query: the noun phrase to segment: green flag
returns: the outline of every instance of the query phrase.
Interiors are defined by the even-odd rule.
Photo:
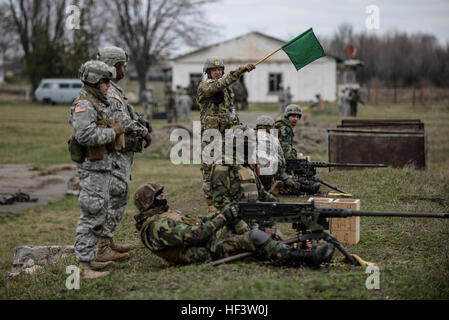
[[[282,50],[287,54],[297,70],[298,70],[321,57],[325,56],[324,50],[313,32],[312,27],[289,42],[282,46]]]

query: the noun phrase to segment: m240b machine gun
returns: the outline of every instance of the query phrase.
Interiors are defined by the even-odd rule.
[[[335,208],[320,208],[315,206],[314,201],[310,203],[270,202],[238,202],[238,217],[246,221],[252,222],[256,222],[260,225],[270,223],[292,223],[292,227],[298,232],[298,236],[283,242],[287,244],[291,244],[296,242],[300,243],[308,240],[315,241],[323,240],[332,244],[348,259],[351,264],[358,265],[357,261],[341,244],[334,236],[326,232],[329,228],[329,223],[327,218],[345,218],[355,216],[390,217],[438,218],[449,218],[449,213],[417,213],[383,212],[357,211],[347,209]],[[212,262],[212,265],[217,265],[250,256],[254,253],[248,252],[218,260]]]
[[[344,167],[352,167],[373,168],[377,168],[388,167],[384,164],[371,164],[349,163],[337,163],[323,162],[309,161],[305,159],[286,159],[286,171],[291,172],[298,177],[303,178],[315,182],[319,182],[319,183],[339,192],[346,194],[350,194],[343,190],[320,179],[317,175],[316,168]]]

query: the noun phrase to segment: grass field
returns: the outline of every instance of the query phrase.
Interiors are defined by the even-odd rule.
[[[11,281],[5,281],[6,273],[11,269],[14,247],[21,245],[73,244],[75,230],[80,212],[75,198],[69,196],[60,201],[15,214],[0,214],[0,299],[250,299],[449,299],[449,222],[432,219],[378,218],[361,217],[361,242],[356,245],[347,245],[349,251],[378,264],[381,272],[379,290],[368,290],[365,285],[367,275],[364,268],[339,263],[341,255],[336,253],[331,267],[317,270],[305,268],[281,268],[266,263],[248,260],[220,266],[196,265],[180,267],[170,266],[144,248],[135,230],[133,217],[137,211],[132,201],[115,235],[117,242],[130,242],[138,245],[129,260],[117,264],[111,269],[112,276],[94,281],[82,281],[80,290],[66,290],[66,266],[76,264],[75,257],[70,257],[45,267],[33,275],[25,275]],[[391,105],[359,107],[359,118],[420,119],[424,122],[429,138],[431,170],[426,172],[403,169],[390,169],[355,171],[320,172],[321,178],[352,192],[361,200],[362,209],[376,211],[449,212],[449,104],[442,104],[425,106]],[[68,123],[68,106],[44,106],[15,102],[1,101],[0,106],[0,164],[55,164],[70,163],[65,142],[72,130]],[[153,156],[150,148],[146,153],[136,155],[132,178],[132,193],[139,185],[151,179],[164,185],[170,206],[191,214],[205,214],[207,209],[201,190],[201,177],[198,165],[173,166],[169,160]],[[312,122],[333,127],[340,122],[336,105],[328,105],[324,113],[308,112]],[[313,160],[326,160],[327,145],[323,143],[313,148]],[[250,105],[250,111],[276,112],[277,105]],[[293,234],[288,225],[282,225],[282,231],[288,235]],[[154,128],[160,128],[166,124],[162,121],[154,121]]]

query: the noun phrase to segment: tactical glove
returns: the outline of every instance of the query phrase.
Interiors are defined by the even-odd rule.
[[[239,214],[238,208],[238,204],[234,203],[232,203],[228,205],[221,211],[221,213],[225,218],[228,223],[229,223],[238,218]]]
[[[149,134],[150,133],[152,132],[152,128],[151,124],[147,121],[141,118],[139,118],[138,121],[140,124],[147,128]]]
[[[125,133],[125,129],[121,123],[120,122],[116,122],[112,127],[112,128],[116,134],[116,136],[121,135],[119,134],[123,134]]]
[[[144,140],[144,148],[146,148],[150,146],[152,141],[152,139],[149,133],[143,138]]]
[[[244,64],[244,69],[248,71],[246,72],[249,72],[255,69],[256,68],[254,64],[249,63],[245,65]]]

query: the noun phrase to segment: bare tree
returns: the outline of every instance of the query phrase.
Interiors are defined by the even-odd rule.
[[[19,53],[22,57],[23,72],[28,78],[34,91],[43,77],[50,77],[77,76],[77,71],[82,62],[86,61],[92,55],[99,40],[99,27],[104,23],[97,18],[94,11],[96,6],[93,0],[81,0],[73,2],[80,8],[80,29],[66,29],[67,8],[72,2],[65,0],[0,0],[0,8],[2,12],[2,18],[0,25],[11,38],[12,43],[18,42],[20,48]]]
[[[113,16],[112,36],[116,43],[126,48],[132,58],[131,62],[136,68],[139,84],[139,97],[145,88],[148,72],[161,56],[168,55],[175,48],[183,43],[192,46],[200,45],[212,26],[205,20],[203,10],[204,4],[212,2],[201,0],[113,0],[114,7]]]

